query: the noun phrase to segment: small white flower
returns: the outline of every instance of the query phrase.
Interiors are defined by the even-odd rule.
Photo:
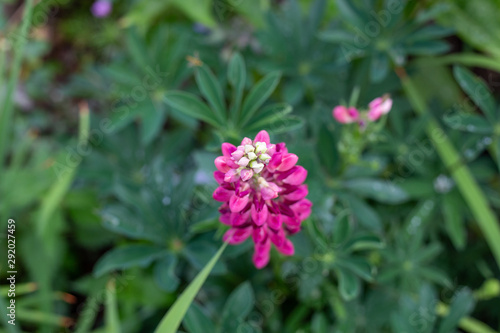
[[[255,152],[258,154],[259,153],[266,153],[267,151],[267,146],[265,142],[258,142],[255,144],[256,148]]]
[[[253,172],[257,173],[257,174],[261,172],[264,167],[264,164],[262,163],[258,163],[257,161],[253,161],[251,162],[250,163],[250,167],[255,171]]]

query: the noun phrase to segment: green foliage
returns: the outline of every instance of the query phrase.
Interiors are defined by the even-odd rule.
[[[450,332],[491,333],[498,329],[500,240],[500,189],[499,22],[500,5],[494,0],[464,1],[265,0],[253,1],[213,0],[172,0],[168,1],[114,1],[111,15],[103,19],[91,16],[90,3],[64,2],[5,2],[0,13],[0,159],[0,226],[5,230],[8,218],[16,219],[16,327],[2,320],[1,332],[247,332],[446,333]],[[253,241],[230,247],[220,239],[228,227],[219,222],[219,203],[213,201],[215,160],[224,141],[236,144],[262,130],[269,131],[273,143],[285,142],[307,170],[308,199],[313,203],[312,215],[302,223],[301,232],[288,236],[295,246],[294,256],[284,256],[273,249],[269,265],[260,271],[251,264]],[[371,101],[388,93],[393,102],[392,111],[371,122],[366,114]],[[336,105],[355,107],[362,113],[362,123],[340,124],[331,115]],[[6,269],[1,272],[0,307],[5,308],[9,301]]]

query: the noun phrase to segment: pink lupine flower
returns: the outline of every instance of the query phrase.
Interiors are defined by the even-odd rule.
[[[299,232],[302,221],[310,215],[312,204],[309,200],[305,199],[308,193],[307,185],[303,184],[307,176],[307,170],[297,165],[298,157],[294,154],[288,152],[285,143],[271,144],[269,134],[263,130],[258,133],[254,140],[245,137],[238,147],[228,143],[222,143],[222,156],[217,157],[214,162],[217,169],[214,173],[214,177],[220,186],[213,193],[213,199],[223,202],[219,210],[221,212],[220,221],[231,227],[222,238],[230,244],[237,244],[241,243],[251,236],[255,245],[254,249],[253,262],[258,269],[265,267],[269,263],[271,244],[274,244],[278,251],[285,255],[294,255],[294,245],[286,236]]]
[[[386,94],[385,96],[379,97],[375,99],[371,102],[369,104],[368,117],[371,121],[375,121],[379,119],[382,115],[389,113],[392,107],[392,103],[393,103],[392,99]]]
[[[340,123],[346,124],[348,123],[352,123],[358,120],[359,118],[359,112],[356,108],[352,107],[347,108],[347,107],[340,105],[334,108],[332,112],[333,113],[333,117]]]
[[[108,17],[112,10],[112,4],[110,0],[98,0],[93,3],[93,4],[91,8],[92,15],[98,18]]]

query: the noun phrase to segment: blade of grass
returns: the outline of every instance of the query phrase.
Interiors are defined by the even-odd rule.
[[[176,333],[185,315],[196,295],[197,295],[203,284],[215,265],[226,247],[228,243],[224,243],[218,251],[188,286],[180,296],[174,303],[156,328],[155,333]]]
[[[404,89],[410,102],[414,108],[416,112],[427,117],[428,121],[426,130],[433,144],[445,165],[449,170],[457,185],[460,192],[478,223],[498,265],[500,268],[500,224],[489,205],[486,197],[475,180],[467,166],[462,163],[460,155],[456,150],[452,143],[441,128],[439,124],[430,114],[427,109],[425,102],[409,77],[403,68],[398,68],[396,72],[400,78]]]
[[[27,0],[25,6],[20,31],[20,35],[18,35],[13,48],[14,52],[10,75],[7,85],[5,99],[3,102],[3,108],[0,114],[0,174],[4,174],[2,172],[6,150],[9,131],[11,127],[11,122],[13,106],[13,99],[14,91],[20,75],[22,57],[32,19],[34,0]]]
[[[61,202],[72,183],[76,173],[77,165],[68,171],[62,174],[58,180],[54,183],[49,192],[44,198],[41,205],[38,222],[38,229],[39,235],[44,236],[46,232],[50,232],[50,220],[55,210],[59,207]],[[79,130],[78,145],[84,149],[87,143],[90,127],[90,119],[88,106],[85,104],[80,107],[80,115]]]
[[[114,279],[110,279],[106,286],[105,319],[106,332],[111,333],[120,333],[120,324],[118,314],[118,310],[116,296],[116,287]]]

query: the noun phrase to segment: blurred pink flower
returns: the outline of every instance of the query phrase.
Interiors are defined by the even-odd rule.
[[[259,269],[264,267],[268,264],[270,257],[271,242],[283,255],[293,255],[294,251],[293,243],[285,236],[300,232],[301,222],[308,218],[311,212],[312,203],[305,198],[308,193],[307,185],[303,184],[307,176],[307,170],[297,165],[298,157],[288,152],[285,143],[271,144],[269,134],[264,130],[259,132],[253,141],[248,138],[244,138],[238,147],[228,143],[222,143],[222,156],[217,157],[214,162],[217,169],[213,174],[219,186],[213,193],[213,199],[223,202],[219,210],[221,212],[220,221],[232,227],[225,233],[223,239],[231,244],[239,244],[251,236],[255,245],[253,260],[255,266]]]
[[[112,9],[112,5],[111,1],[107,0],[98,0],[93,3],[93,4],[91,8],[92,15],[99,18],[106,17],[110,14]]]
[[[356,122],[359,118],[359,112],[356,108],[352,107],[347,108],[347,107],[340,105],[336,106],[333,110],[333,116],[339,123],[343,123],[344,124]]]
[[[375,99],[371,102],[369,104],[368,117],[371,121],[375,121],[379,119],[382,115],[387,114],[391,110],[393,101],[392,100],[387,93],[385,96],[379,97]]]

